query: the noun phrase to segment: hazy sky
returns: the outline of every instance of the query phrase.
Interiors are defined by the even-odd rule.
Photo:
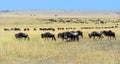
[[[0,10],[4,10],[8,9],[13,10],[18,10],[16,9],[21,10],[21,9],[28,10],[34,9],[45,10],[120,10],[120,0],[1,0],[0,3]]]

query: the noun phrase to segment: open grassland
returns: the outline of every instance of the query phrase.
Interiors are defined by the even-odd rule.
[[[115,32],[117,40],[111,39],[112,40],[108,40],[106,37],[102,40],[97,39],[95,40],[89,38],[88,35],[91,31],[97,31],[106,30],[110,30],[108,29],[79,29],[82,27],[89,26],[87,27],[108,26],[113,26],[117,24],[115,23],[110,22],[112,21],[105,21],[109,23],[103,24],[96,24],[92,23],[92,22],[88,24],[74,23],[69,23],[55,22],[46,24],[46,22],[50,22],[48,21],[44,21],[40,20],[41,17],[20,16],[0,16],[0,64],[120,64],[120,29],[119,25],[117,28],[111,28],[111,30]],[[68,42],[62,41],[62,40],[57,38],[57,33],[61,32],[66,31],[66,30],[59,30],[58,32],[57,28],[59,28],[60,27],[65,27],[63,28],[69,27],[73,27],[77,29],[75,30],[79,30],[83,31],[84,35],[84,37],[79,39],[81,40],[78,42]],[[37,30],[41,27],[51,27],[56,29],[57,30],[55,31],[48,31],[56,34],[57,41],[50,41],[52,40],[46,41],[48,40],[41,39],[40,34],[46,32]],[[29,41],[22,39],[19,40],[15,39],[14,33],[15,34],[19,32],[23,32],[29,34],[30,39]],[[12,28],[14,27],[18,27],[22,29],[22,31],[5,31],[2,29],[7,28]],[[23,31],[24,28],[30,28],[30,31]],[[34,32],[33,28],[37,28],[36,32],[35,30]],[[112,18],[112,20],[116,19],[117,18]],[[67,30],[68,31],[73,31],[71,30]],[[56,19],[55,17],[54,19]],[[120,23],[116,23],[118,24]]]

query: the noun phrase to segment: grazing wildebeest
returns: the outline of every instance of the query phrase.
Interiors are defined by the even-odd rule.
[[[32,29],[36,31],[37,29],[36,28]]]
[[[14,31],[21,31],[21,29],[19,28],[14,28]]]
[[[25,28],[24,31],[29,31],[30,29],[29,28]]]
[[[101,37],[101,40],[103,36],[102,33],[96,32],[98,31],[94,31],[88,34],[89,38],[92,38],[92,36],[94,40],[96,38],[94,37],[99,37],[99,40]]]
[[[67,31],[69,32],[58,33],[58,38],[61,38],[62,40],[66,39],[66,41],[75,41],[75,40],[79,41],[79,36],[83,37],[83,33],[80,31],[69,31],[71,32]]]
[[[51,39],[56,41],[55,34],[53,34],[49,32],[44,32],[46,33],[41,34],[41,38],[46,38],[44,39],[53,38]]]
[[[4,27],[4,31],[11,31],[9,29],[5,28]]]
[[[64,28],[56,28],[59,30],[64,30]]]
[[[14,30],[14,28],[11,28],[11,30]]]
[[[100,32],[109,38],[107,39],[111,39],[112,36],[116,41],[116,37],[115,32],[114,32],[110,30],[106,31],[107,30],[104,30]]]
[[[26,34],[21,32],[16,34],[15,35],[16,39],[20,38],[24,38],[25,40],[28,39],[29,40],[30,39],[28,35],[29,34]]]

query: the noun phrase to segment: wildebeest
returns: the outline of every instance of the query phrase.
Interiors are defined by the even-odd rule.
[[[64,28],[57,28],[57,30],[64,30]]]
[[[109,38],[107,39],[111,39],[112,36],[116,41],[116,37],[115,32],[114,32],[110,30],[106,31],[107,30],[104,30],[100,32]]]
[[[21,29],[19,28],[14,28],[14,31],[21,31]]]
[[[29,28],[25,28],[24,31],[29,31],[30,29]]]
[[[79,36],[83,37],[83,33],[80,31],[66,31],[68,32],[58,33],[58,38],[61,38],[63,41],[65,39],[67,41],[75,41],[75,40],[79,41]]]
[[[28,35],[29,34],[26,34],[21,32],[16,34],[15,35],[16,39],[21,38],[19,39],[24,38],[25,40],[28,39],[29,40],[30,39]]]
[[[56,41],[55,34],[53,34],[49,32],[44,32],[46,33],[41,34],[41,38],[45,38],[45,40],[49,38],[53,38],[51,39]]]
[[[103,36],[102,33],[95,31],[92,32],[88,34],[89,38],[92,38],[92,36],[94,40],[96,38],[94,37],[99,37],[99,40],[101,37],[101,40]]]
[[[10,29],[6,28],[4,28],[4,31],[10,31]]]
[[[35,28],[32,30],[36,31],[38,29]]]

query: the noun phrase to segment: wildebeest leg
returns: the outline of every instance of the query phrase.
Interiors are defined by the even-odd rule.
[[[27,39],[28,40],[30,40],[29,36]]]
[[[27,39],[25,38],[24,38],[25,40]]]
[[[114,33],[114,36],[113,36],[116,41],[116,35]]]
[[[76,41],[77,40],[77,36],[76,38],[75,36],[73,41]]]
[[[114,35],[113,38],[114,39],[116,40],[116,37]]]
[[[81,36],[83,39],[83,34]]]
[[[77,41],[79,41],[79,37],[77,37]]]
[[[100,35],[99,38],[100,39],[101,39]]]
[[[103,37],[99,36],[99,39],[102,40],[102,38]]]
[[[69,40],[70,42],[74,41],[74,37],[70,37]]]
[[[52,40],[54,40],[53,36],[52,38],[51,36]]]
[[[16,39],[18,39],[17,36]]]
[[[109,40],[111,40],[111,36],[109,36]]]
[[[74,41],[74,37],[70,37],[69,40],[70,42]]]
[[[56,38],[54,37],[53,38],[56,42]]]
[[[47,37],[48,42],[49,41],[49,37]]]
[[[109,38],[111,37],[107,36],[108,40],[109,40]]]
[[[15,38],[19,40],[21,39],[19,38]]]
[[[70,42],[75,41],[75,37],[71,37],[70,39],[72,41]]]
[[[47,40],[49,40],[47,36],[46,39]]]
[[[28,37],[24,37],[25,40],[29,38]]]
[[[113,38],[116,40],[116,37]]]
[[[47,39],[47,37],[45,37],[45,42]]]
[[[95,41],[95,36],[93,38]]]
[[[64,38],[62,38],[62,41],[64,41]]]

